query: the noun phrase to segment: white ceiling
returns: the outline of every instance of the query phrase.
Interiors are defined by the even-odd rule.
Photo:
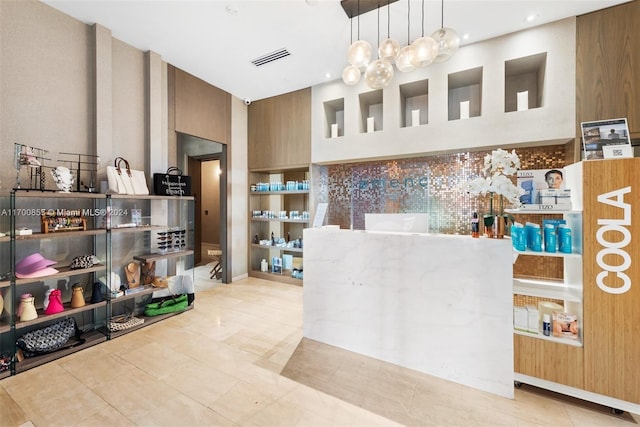
[[[353,25],[353,40],[358,39],[358,17],[351,22],[337,0],[42,0],[48,4],[88,24],[97,23],[111,30],[113,37],[144,51],[150,50],[160,54],[163,60],[241,99],[258,100],[341,78],[342,71],[347,64],[346,51],[351,42],[350,29]],[[444,18],[441,14],[441,0],[425,0],[424,5],[424,34],[428,35],[440,27],[442,17],[446,27],[454,28],[460,35],[469,34],[463,45],[626,2],[613,0],[500,0],[494,1],[472,0],[444,0]],[[412,41],[422,34],[422,0],[400,0],[387,7],[361,15],[359,22],[360,38],[368,41],[376,48],[378,35],[377,23],[380,19],[380,40],[386,38],[389,12],[390,36],[406,45],[408,35]],[[251,60],[283,48],[291,55],[259,67],[252,65]],[[525,21],[528,15],[536,15],[534,22]]]

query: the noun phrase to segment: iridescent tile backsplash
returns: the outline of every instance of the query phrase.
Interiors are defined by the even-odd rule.
[[[491,151],[480,151],[390,160],[322,166],[314,165],[312,169],[313,190],[316,202],[329,202],[325,224],[339,225],[344,229],[365,229],[364,218],[365,213],[428,213],[430,222],[431,233],[454,234],[470,234],[470,222],[473,212],[483,213],[489,210],[486,197],[470,195],[461,190],[465,183],[479,175],[484,163],[484,156]],[[563,168],[573,152],[573,144],[515,149],[521,160],[522,169],[536,169]]]

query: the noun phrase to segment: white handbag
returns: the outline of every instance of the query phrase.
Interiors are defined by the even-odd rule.
[[[114,166],[107,166],[108,192],[117,194],[140,195],[148,195],[149,191],[146,183],[146,179],[143,171],[131,170],[128,161],[121,157],[117,157],[114,161]]]

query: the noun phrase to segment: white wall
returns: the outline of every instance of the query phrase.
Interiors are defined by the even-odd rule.
[[[420,154],[432,154],[498,146],[503,147],[541,143],[564,143],[575,137],[575,18],[570,18],[509,35],[462,47],[448,62],[432,64],[426,68],[407,73],[396,72],[392,83],[383,90],[383,106],[384,116],[383,129],[372,134],[360,133],[359,94],[370,92],[363,79],[355,86],[347,86],[341,79],[312,88],[312,163],[333,163],[389,157],[404,157]],[[546,52],[547,56],[542,107],[525,111],[505,113],[504,101],[505,85],[504,71],[505,61]],[[448,74],[483,67],[481,116],[465,120],[449,121],[447,113],[448,93]],[[399,85],[425,79],[429,81],[429,111],[428,124],[417,127],[401,127],[401,110]],[[323,102],[344,98],[344,136],[332,139],[325,138],[326,121]]]

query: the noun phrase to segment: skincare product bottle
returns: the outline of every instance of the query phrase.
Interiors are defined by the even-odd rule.
[[[268,264],[266,260],[267,259],[262,259],[260,267],[260,271],[263,272],[267,272],[268,270]]]
[[[478,238],[479,236],[479,223],[478,214],[477,212],[473,212],[473,214],[471,222],[471,234],[473,238]]]
[[[543,315],[543,333],[546,337],[551,335],[551,324],[550,313],[549,315],[548,313]]]
[[[545,252],[551,253],[555,253],[557,249],[557,239],[555,226],[552,224],[546,224],[544,227],[544,236]]]
[[[537,252],[542,252],[542,233],[541,228],[539,224],[533,224],[532,226],[531,245],[531,250]]]
[[[572,253],[572,242],[571,229],[568,225],[564,224],[560,224],[558,228],[558,243],[559,251],[563,253]]]

